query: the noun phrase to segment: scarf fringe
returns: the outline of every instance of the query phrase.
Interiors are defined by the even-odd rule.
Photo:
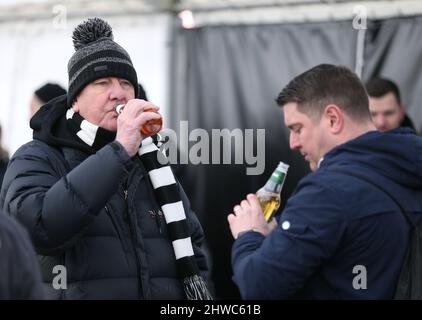
[[[205,282],[201,277],[197,275],[193,275],[183,279],[184,287],[184,289],[188,300],[213,300],[213,298],[209,291]]]

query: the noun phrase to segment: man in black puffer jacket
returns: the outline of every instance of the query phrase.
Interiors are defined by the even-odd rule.
[[[155,177],[142,158],[142,149],[149,138],[140,133],[139,128],[148,121],[161,117],[155,112],[142,112],[147,109],[158,110],[156,106],[144,100],[136,99],[138,87],[137,77],[128,53],[113,40],[111,28],[105,21],[94,17],[79,25],[73,33],[75,52],[68,63],[69,81],[68,94],[54,99],[40,109],[31,120],[31,127],[34,131],[34,140],[21,147],[11,158],[0,195],[0,205],[26,227],[41,258],[42,273],[51,299],[192,299],[185,279],[193,280],[193,289],[200,282],[202,291],[207,292],[202,279],[207,271],[207,262],[201,249],[203,231],[180,185],[176,183],[170,186],[173,193],[170,197],[179,201],[163,207],[154,181]],[[114,109],[117,104],[125,104],[119,116]],[[169,177],[164,177],[166,181],[175,180],[168,169]],[[167,187],[161,183],[160,191]]]

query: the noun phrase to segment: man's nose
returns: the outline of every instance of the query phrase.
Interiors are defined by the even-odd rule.
[[[290,148],[293,150],[299,149],[300,148],[300,144],[299,140],[295,135],[291,133],[289,139]]]
[[[115,81],[113,80],[111,88],[110,97],[112,99],[122,100],[123,99],[126,97],[126,92],[118,80]]]
[[[386,125],[386,121],[385,117],[379,116],[374,118],[373,117],[373,121],[377,129],[380,130],[384,129]]]

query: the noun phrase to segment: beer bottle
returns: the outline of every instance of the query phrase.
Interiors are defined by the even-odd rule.
[[[277,211],[280,205],[280,195],[287,172],[289,165],[282,162],[279,162],[278,166],[274,171],[271,176],[263,187],[258,190],[256,194],[260,202],[261,207],[267,222],[271,220]]]
[[[140,128],[140,132],[145,135],[153,135],[159,132],[162,128],[163,122],[162,117],[158,119],[153,119],[148,121]],[[119,114],[121,113],[125,105],[123,104],[119,104],[115,106],[115,111]],[[160,114],[160,113],[154,110],[148,109],[143,110],[146,112],[156,112],[154,113]]]

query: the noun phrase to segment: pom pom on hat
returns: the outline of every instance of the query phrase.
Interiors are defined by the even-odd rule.
[[[114,41],[114,37],[113,35],[111,26],[105,21],[101,19],[97,18],[93,18],[86,21],[86,22],[82,23],[76,27],[73,33],[72,40],[73,38],[73,44],[76,51],[90,43],[95,41],[101,38],[109,38]]]

